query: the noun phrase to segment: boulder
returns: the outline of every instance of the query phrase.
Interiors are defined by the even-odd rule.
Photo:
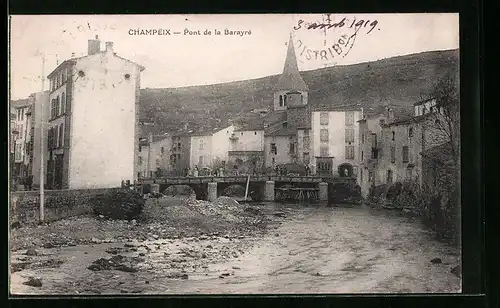
[[[92,198],[91,203],[94,204],[93,210],[96,215],[101,215],[107,218],[118,220],[131,220],[137,218],[142,213],[145,202],[141,195],[137,192],[129,189],[123,189],[119,190],[113,190],[96,196]]]

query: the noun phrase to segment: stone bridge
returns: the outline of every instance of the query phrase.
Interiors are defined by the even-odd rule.
[[[138,186],[150,186],[153,192],[162,192],[170,186],[177,185],[186,185],[191,187],[195,191],[197,200],[203,200],[214,201],[217,197],[221,196],[225,189],[234,185],[241,185],[245,188],[249,177],[250,179],[248,192],[253,192],[252,197],[259,201],[275,201],[275,190],[286,185],[299,188],[315,188],[319,189],[319,201],[328,202],[329,186],[338,183],[356,183],[356,178],[352,177],[298,176],[271,176],[257,175],[249,176],[241,175],[239,176],[226,176],[222,177],[212,176],[186,177],[174,177],[144,178],[137,181]]]

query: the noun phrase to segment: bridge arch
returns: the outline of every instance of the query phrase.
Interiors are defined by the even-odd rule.
[[[160,192],[167,193],[170,191],[175,192],[179,192],[179,188],[182,187],[183,192],[186,193],[191,189],[191,193],[195,193],[197,201],[198,200],[205,200],[207,196],[207,185],[202,183],[198,184],[160,184]],[[169,188],[172,187],[174,186],[177,188]],[[189,189],[188,189],[184,187],[189,187]]]
[[[163,187],[163,190],[159,190],[165,195],[170,196],[188,196],[194,194],[195,194],[195,190],[190,186],[181,184],[182,185],[171,185],[166,187]]]

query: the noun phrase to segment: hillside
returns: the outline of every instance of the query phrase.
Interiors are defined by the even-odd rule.
[[[413,103],[427,96],[433,84],[443,75],[459,66],[459,50],[448,50],[446,51],[436,51],[389,58],[377,61],[345,66],[338,66],[302,72],[303,78],[310,88],[309,103],[314,106],[329,106],[357,104],[365,108],[366,113],[379,112],[385,103],[393,106],[397,114],[412,114]],[[153,130],[155,134],[182,128],[187,122],[189,127],[197,127],[202,123],[209,126],[217,123],[244,118],[255,108],[272,108],[273,88],[278,79],[277,75],[262,78],[221,84],[160,89],[141,89],[141,118],[152,120],[155,124]]]

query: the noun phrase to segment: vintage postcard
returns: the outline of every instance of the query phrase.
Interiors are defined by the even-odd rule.
[[[462,288],[461,275],[459,37],[459,14],[322,14],[130,15],[14,15],[10,17],[10,154],[9,158],[10,194],[10,293],[47,295],[150,294],[460,293]]]

